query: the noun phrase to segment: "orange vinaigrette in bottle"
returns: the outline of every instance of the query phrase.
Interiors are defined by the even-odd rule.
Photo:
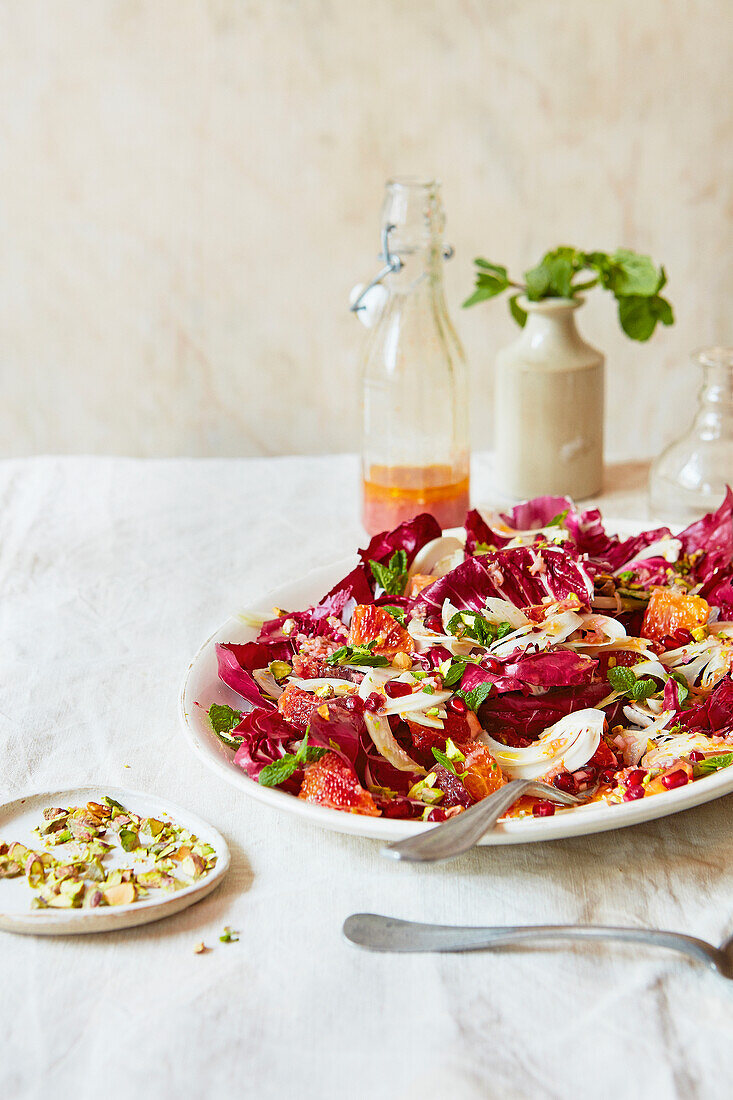
[[[363,523],[370,535],[391,527],[424,511],[431,512],[443,528],[462,524],[469,502],[469,455],[467,385],[464,355],[448,314],[443,287],[443,262],[451,253],[443,244],[444,216],[437,182],[402,178],[388,181],[382,215],[383,269],[366,290],[359,293],[352,307],[372,331],[362,368],[362,451]]]

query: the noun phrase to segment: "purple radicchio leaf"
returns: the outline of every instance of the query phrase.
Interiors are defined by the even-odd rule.
[[[367,547],[359,551],[362,562],[367,563],[372,560],[382,563],[387,562],[395,551],[405,550],[409,567],[420,549],[429,542],[441,536],[442,530],[436,519],[428,513],[423,513],[401,524],[393,530],[382,532],[374,536]]]
[[[250,643],[243,645],[217,643],[216,650],[219,676],[221,680],[246,700],[256,707],[272,710],[276,708],[274,703],[263,695],[251,674],[251,668],[265,667],[268,662],[250,664],[255,658],[256,653],[258,659],[262,650],[271,650],[273,647]],[[270,656],[270,660],[282,658]],[[289,659],[290,651],[285,659]]]

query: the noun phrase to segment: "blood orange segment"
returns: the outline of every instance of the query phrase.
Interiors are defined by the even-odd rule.
[[[413,640],[406,630],[383,608],[373,605],[358,605],[354,609],[348,641],[351,646],[363,646],[374,642],[372,653],[391,658],[399,652],[411,653],[414,648]]]
[[[306,801],[337,810],[369,816],[380,816],[380,812],[370,793],[362,788],[354,771],[343,759],[333,752],[328,752],[317,761],[306,766],[304,779],[298,797]]]
[[[278,709],[285,719],[292,723],[300,730],[305,730],[312,715],[322,701],[310,693],[290,683],[278,700]]]
[[[422,590],[430,585],[439,578],[437,576],[415,573],[411,578],[407,593],[406,594],[409,598],[413,598],[419,594]]]
[[[506,781],[498,765],[486,747],[482,745],[477,745],[467,754],[464,766],[464,771],[461,777],[466,788],[475,801],[480,801],[500,788]]]
[[[680,629],[693,630],[707,623],[710,607],[702,597],[688,595],[661,588],[654,588],[643,618],[641,635],[653,641],[660,641]]]

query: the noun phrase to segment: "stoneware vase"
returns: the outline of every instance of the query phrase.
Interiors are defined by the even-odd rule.
[[[576,328],[575,312],[584,302],[580,298],[572,300],[552,299],[536,302],[519,300],[528,315],[526,324],[517,340],[499,353],[496,361],[495,402],[496,487],[504,496],[522,499],[546,494],[571,496],[580,500],[601,491],[603,470],[604,355],[585,342]]]

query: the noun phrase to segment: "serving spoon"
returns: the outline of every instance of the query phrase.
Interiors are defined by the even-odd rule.
[[[556,940],[575,940],[584,941],[609,939],[662,947],[680,952],[708,966],[724,977],[733,980],[733,935],[717,947],[701,939],[676,932],[642,928],[584,925],[548,925],[501,927],[475,927],[429,924],[409,921],[368,913],[359,913],[348,916],[343,926],[343,934],[351,944],[370,950],[388,952],[457,952],[527,945]]]
[[[494,793],[463,812],[438,824],[432,829],[401,841],[392,843],[382,848],[381,854],[394,859],[415,862],[434,862],[453,858],[470,850],[522,794],[532,794],[565,805],[576,805],[583,800],[574,795],[562,792],[553,786],[534,780],[511,780]]]

